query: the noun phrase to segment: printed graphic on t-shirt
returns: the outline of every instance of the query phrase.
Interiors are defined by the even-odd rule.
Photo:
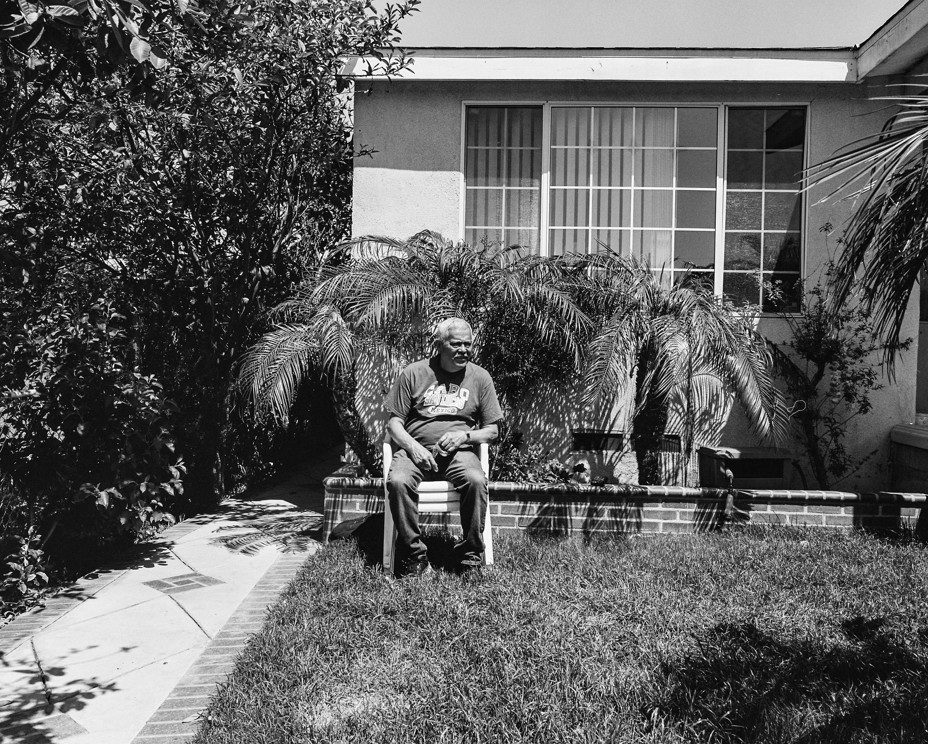
[[[431,415],[456,414],[462,410],[470,396],[470,391],[455,384],[446,385],[438,383],[433,383],[424,394],[421,405]]]

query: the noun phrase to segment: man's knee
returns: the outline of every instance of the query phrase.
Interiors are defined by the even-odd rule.
[[[391,468],[387,478],[387,487],[390,492],[412,491],[416,490],[418,483],[413,473],[407,470],[398,468]]]
[[[487,485],[487,479],[482,469],[478,468],[468,468],[463,471],[463,479],[468,487],[485,490]]]

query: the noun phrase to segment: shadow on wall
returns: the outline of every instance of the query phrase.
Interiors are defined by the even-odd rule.
[[[631,388],[620,398],[602,401],[593,406],[583,406],[580,379],[573,377],[559,382],[540,385],[515,408],[508,423],[510,429],[523,432],[525,444],[540,446],[553,457],[564,460],[573,457],[589,459],[593,477],[617,483],[638,483],[637,463],[626,436],[621,451],[571,451],[573,434],[577,430],[628,432],[631,427],[629,417],[634,397]],[[674,441],[685,441],[685,420],[691,416],[695,433],[694,450],[700,446],[717,446],[730,427],[735,441],[755,443],[753,437],[743,432],[744,425],[737,422],[732,409],[732,397],[725,393],[719,381],[707,381],[703,395],[694,395],[688,406],[682,398],[673,402],[669,415],[667,432]],[[359,357],[357,371],[358,381],[356,403],[358,412],[373,443],[382,441],[386,422],[383,401],[399,369],[410,360],[390,360],[382,355],[366,354]],[[698,465],[696,456],[685,457],[679,452],[668,452],[664,455],[666,482],[670,485],[698,485]]]
[[[842,623],[843,640],[832,642],[774,638],[751,623],[716,625],[696,641],[696,647],[680,658],[667,658],[653,677],[642,707],[646,729],[653,733],[675,731],[699,740],[733,744],[760,744],[773,741],[836,742],[866,741],[903,742],[923,741],[928,727],[928,710],[923,699],[928,683],[928,658],[923,645],[928,635],[928,627],[919,630],[919,644],[906,645],[885,631],[881,618],[854,617]]]

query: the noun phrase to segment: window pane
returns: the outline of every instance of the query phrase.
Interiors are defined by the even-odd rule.
[[[549,248],[552,255],[562,255],[566,253],[586,253],[588,249],[588,231],[584,230],[565,230],[553,229],[549,231]]]
[[[757,234],[750,234],[728,233],[725,238],[724,269],[749,270],[758,269],[760,265],[761,253],[761,236]]]
[[[760,296],[760,286],[757,274],[751,273],[733,273],[725,272],[723,280],[723,294],[737,305],[752,304],[759,304]]]
[[[533,186],[540,184],[541,162],[541,148],[532,150],[526,149],[513,149],[507,151],[507,172],[506,184],[512,186]]]
[[[504,120],[505,116],[503,107],[468,107],[467,112],[468,125],[467,140],[467,146],[494,147],[503,147],[505,142]]]
[[[590,114],[590,108],[586,107],[578,108],[556,107],[551,110],[552,129],[551,136],[552,145],[561,145],[584,146],[589,145]]]
[[[636,150],[635,155],[635,174],[636,186],[653,187],[671,187],[673,183],[673,150]]]
[[[467,206],[465,214],[465,221],[467,226],[500,226],[502,222],[502,189],[467,189]]]
[[[600,189],[593,192],[593,225],[600,227],[629,227],[631,223],[631,190]]]
[[[635,231],[633,242],[633,255],[644,262],[652,268],[659,269],[663,267],[670,268],[672,256],[672,233],[668,230],[659,230],[655,231]]]
[[[716,195],[714,191],[695,191],[677,190],[677,219],[676,226],[682,228],[715,228],[716,204]]]
[[[589,191],[576,189],[553,189],[551,193],[551,209],[550,222],[551,226],[587,226],[589,218]]]
[[[502,244],[504,240],[516,242],[535,234],[531,244],[536,250],[538,245],[537,231],[540,223],[542,107],[477,106],[466,109],[465,148],[465,240],[479,244],[486,242]],[[503,234],[503,227],[517,228],[510,233]]]
[[[764,110],[757,108],[750,109],[732,108],[728,110],[728,149],[746,148],[753,149],[764,149]]]
[[[492,245],[497,245],[501,244],[502,238],[502,232],[499,230],[494,230],[479,228],[469,228],[465,230],[465,240],[468,244],[473,246]]]
[[[591,245],[591,251],[605,251],[609,250],[626,256],[630,255],[631,247],[631,231],[625,230],[600,230],[593,233],[593,241]]]
[[[533,253],[538,251],[538,234],[537,230],[508,230],[504,232],[503,245],[507,247],[518,246],[527,249],[525,253]]]
[[[764,238],[764,269],[782,272],[799,272],[801,267],[800,240],[800,233],[765,233]]]
[[[592,151],[593,165],[593,186],[630,186],[631,182],[633,155],[633,150],[615,149],[601,149]],[[552,154],[558,151],[553,150]]]
[[[677,187],[716,187],[716,182],[717,151],[713,150],[678,150],[677,155]]]
[[[803,155],[802,151],[768,151],[765,156],[765,187],[769,189],[793,189],[798,190],[801,186]]]
[[[508,142],[506,146],[516,148],[541,148],[541,122],[542,110],[537,107],[509,107],[508,112]]]
[[[763,152],[751,152],[729,151],[727,159],[727,186],[731,189],[762,189],[763,161]]]
[[[636,108],[636,145],[643,147],[672,147],[674,143],[674,109],[666,106],[661,108]]]
[[[799,231],[801,222],[801,194],[769,192],[765,192],[764,228],[768,230],[780,230]]]
[[[804,144],[805,126],[805,109],[791,108],[793,109],[768,109],[766,113],[766,132],[765,145],[766,149],[802,148]]]
[[[764,272],[764,279],[765,285],[763,308],[765,312],[789,311],[798,309],[801,295],[801,284],[799,274],[787,273],[772,273]]]
[[[761,194],[748,192],[729,192],[726,197],[726,228],[731,229],[755,229],[759,230],[761,226]]]
[[[675,259],[675,268],[690,268],[706,269],[714,267],[715,257],[715,232],[697,232],[677,231],[675,235],[675,245],[674,249]]]
[[[515,190],[511,189],[506,191],[505,220],[503,224],[507,227],[534,227],[540,224],[540,195],[538,190],[532,189],[521,189]]]
[[[471,186],[497,186],[502,185],[502,176],[505,150],[499,149],[473,149],[467,148],[466,155],[465,175],[467,184]]]
[[[552,185],[561,186],[585,186],[589,184],[590,151],[586,149],[552,149],[551,154]]]
[[[714,291],[714,273],[710,271],[680,270],[674,271],[674,281],[686,287],[699,290],[710,292]]]
[[[711,108],[696,108],[682,107],[677,110],[677,147],[710,147],[715,148],[717,143],[717,109]]]
[[[635,206],[634,210],[635,214],[634,225],[642,227],[672,227],[673,192],[662,190],[635,190],[634,194]]]
[[[601,146],[616,147],[630,147],[633,142],[632,115],[633,109],[629,107],[596,107],[594,111],[594,144]]]

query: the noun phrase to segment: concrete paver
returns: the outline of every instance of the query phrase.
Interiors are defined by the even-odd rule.
[[[315,515],[279,498],[256,501],[229,501],[222,513],[179,524],[162,535],[161,546],[137,566],[102,573],[79,583],[70,590],[73,599],[50,600],[48,610],[22,616],[0,632],[0,742],[65,742],[69,744],[128,744],[143,730],[137,741],[189,741],[211,693],[232,669],[237,653],[260,627],[267,606],[319,543],[301,534],[290,540],[285,529],[310,523]],[[281,543],[297,550],[282,553]],[[274,543],[267,537],[287,537]]]

